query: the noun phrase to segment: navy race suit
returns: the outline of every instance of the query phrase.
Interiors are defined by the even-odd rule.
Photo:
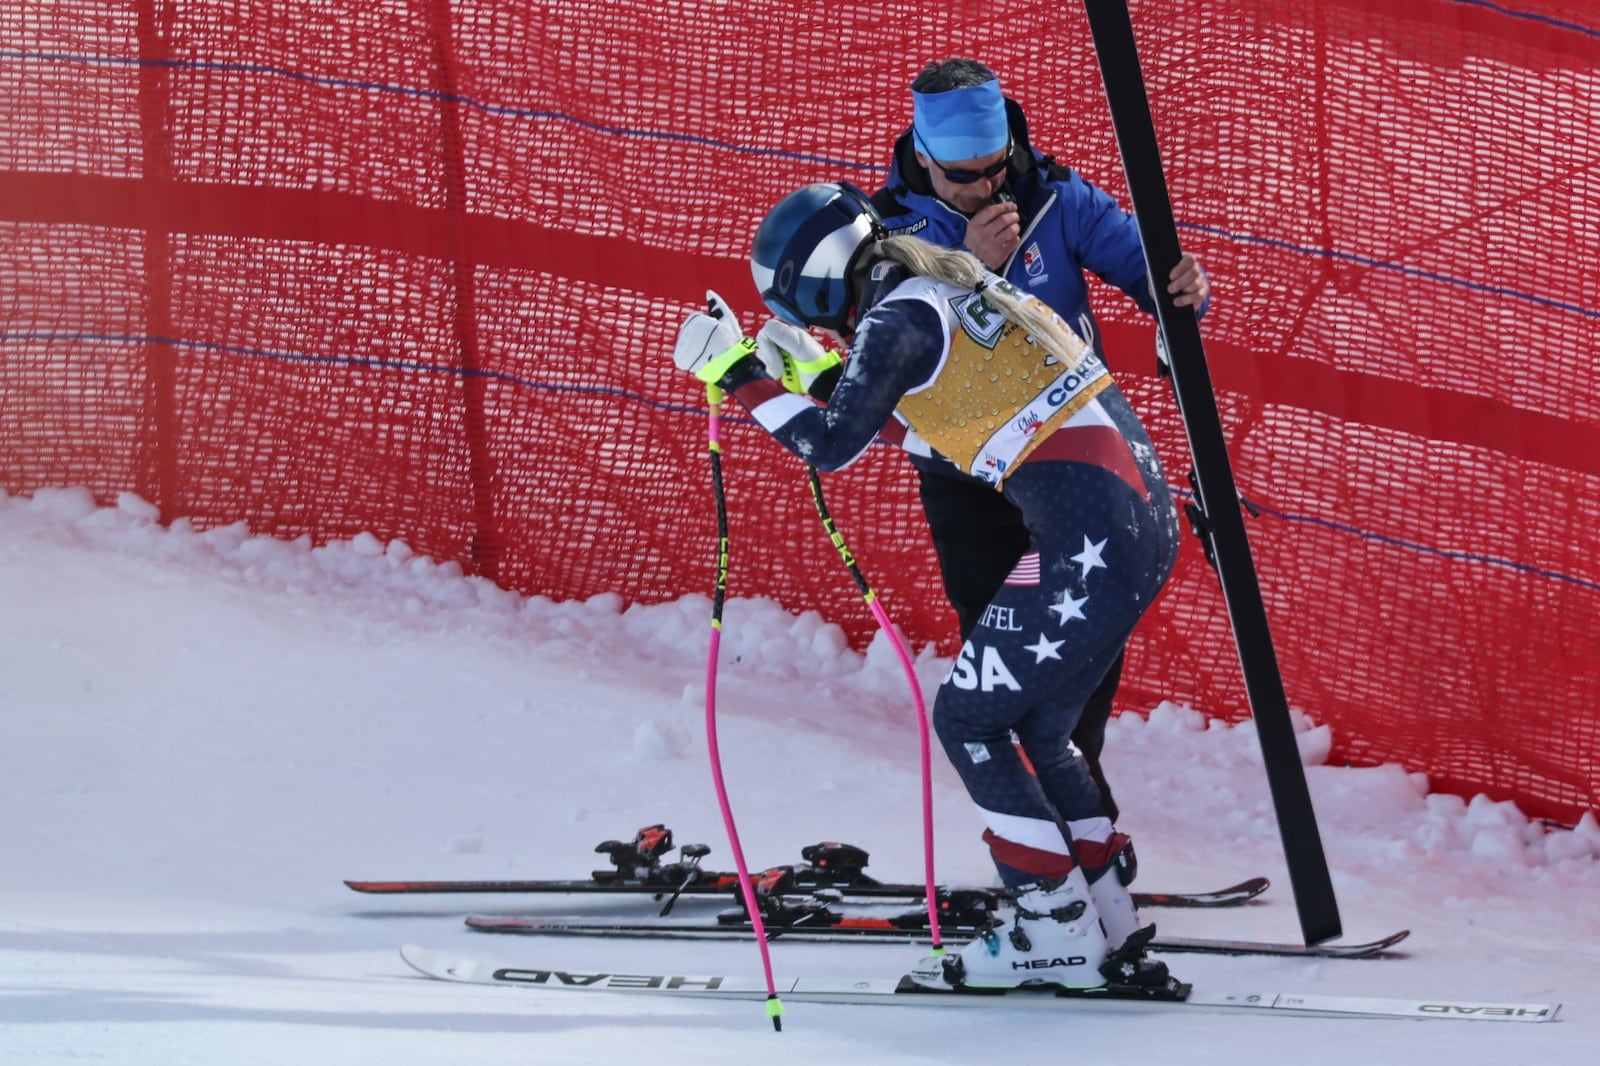
[[[1069,737],[1085,702],[1172,571],[1178,544],[1178,519],[1165,478],[1149,438],[1099,360],[1090,355],[1070,371],[1042,365],[1040,351],[1020,328],[983,309],[973,293],[912,275],[887,261],[874,264],[848,360],[826,406],[785,391],[752,357],[736,365],[722,383],[781,444],[820,470],[839,469],[863,453],[887,422],[909,423],[908,441],[951,476],[996,489],[1020,512],[1030,537],[1029,549],[983,611],[934,701],[933,719],[940,741],[986,821],[986,837],[1003,880],[1013,886],[1065,875],[1073,867],[1068,824],[1102,818],[1099,792]],[[1010,368],[1008,384],[995,386],[979,368]],[[1034,772],[1030,774],[1009,737],[1013,731]]]
[[[1002,189],[1018,206],[1023,234],[1018,250],[1000,272],[1016,285],[1054,307],[1105,359],[1083,272],[1090,271],[1129,294],[1146,312],[1155,313],[1145,282],[1145,262],[1136,227],[1110,196],[1031,147],[1025,115],[1014,101],[1005,102],[1015,150]],[[1018,512],[1002,497],[954,477],[940,464],[911,456],[919,474],[919,490],[946,594],[956,613],[963,641],[970,635],[997,588],[1028,548],[1029,536]],[[893,233],[914,234],[944,247],[964,247],[967,218],[936,197],[908,131],[895,144],[888,183],[871,198]],[[1115,821],[1119,810],[1100,764],[1106,726],[1121,673],[1123,658],[1119,654],[1086,704],[1073,736],[1100,788],[1106,816]]]

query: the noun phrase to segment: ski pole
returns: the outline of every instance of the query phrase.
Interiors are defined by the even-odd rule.
[[[717,735],[715,694],[723,610],[729,566],[729,527],[721,467],[720,410],[723,394],[717,386],[708,383],[706,391],[709,412],[708,427],[708,446],[718,525],[718,558],[714,591],[706,679],[705,715],[707,740],[711,770],[722,818],[736,866],[741,894],[759,947],[767,990],[766,1012],[776,1031],[780,1031],[783,1006],[776,990],[765,927],[739,840],[724,782]]]
[[[825,530],[855,582],[880,629],[890,639],[910,686],[916,711],[919,737],[926,900],[933,953],[941,956],[943,950],[936,898],[937,894],[934,865],[934,834],[933,830],[930,732],[925,702],[909,651],[891,623],[886,611],[865,577],[835,524],[826,503],[817,469],[808,465],[809,483],[814,503]]]

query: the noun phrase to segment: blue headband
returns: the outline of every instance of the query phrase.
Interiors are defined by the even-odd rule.
[[[1010,136],[1004,101],[999,81],[995,78],[977,85],[935,93],[913,92],[914,128],[924,153],[942,162],[963,161],[995,154],[1005,149]]]

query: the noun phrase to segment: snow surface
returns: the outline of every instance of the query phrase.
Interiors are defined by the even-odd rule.
[[[1340,1064],[1590,1063],[1600,1042],[1599,831],[1591,815],[1574,831],[1548,832],[1507,804],[1427,794],[1424,779],[1396,768],[1326,767],[1327,730],[1302,730],[1310,783],[1350,939],[1412,929],[1403,957],[1359,962],[1172,956],[1179,977],[1230,988],[1565,1004],[1560,1022],[1538,1025],[1149,1014],[788,1005],[783,1033],[773,1033],[761,1006],[449,985],[414,976],[395,953],[403,941],[529,966],[760,975],[756,945],[533,939],[471,933],[459,921],[466,912],[621,911],[641,904],[486,896],[380,898],[348,892],[342,879],[578,876],[604,862],[593,846],[658,821],[712,848],[708,866],[732,867],[705,755],[703,695],[709,599],[623,609],[613,598],[571,604],[521,598],[370,536],[324,547],[251,537],[244,529],[163,529],[136,496],[99,510],[84,490],[41,490],[31,499],[0,497],[0,1059],[5,1062],[446,1064],[981,1063]],[[766,601],[733,600],[727,610],[718,696],[721,748],[744,851],[756,867],[797,860],[804,844],[841,839],[868,848],[877,877],[917,881],[922,870],[917,741],[912,703],[887,640],[859,655],[818,615],[791,616]],[[1166,705],[1113,722],[1107,760],[1141,858],[1140,889],[1208,889],[1261,873],[1275,882],[1261,904],[1221,911],[1146,911],[1167,934],[1296,940],[1299,931],[1252,729],[1211,724],[1196,710]],[[993,883],[976,816],[940,755],[935,780],[940,880]],[[921,953],[916,947],[779,943],[771,945],[777,974],[895,974]],[[929,695],[947,664],[924,651],[917,664]]]

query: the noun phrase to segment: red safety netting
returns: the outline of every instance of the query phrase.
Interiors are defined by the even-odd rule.
[[[763,210],[799,182],[845,178],[874,189],[909,114],[908,81],[928,58],[981,57],[1029,112],[1034,141],[1122,198],[1126,193],[1085,20],[1074,4],[790,4],[620,0],[293,5],[55,2],[0,15],[0,485],[13,494],[61,483],[144,494],[165,516],[325,540],[372,531],[534,595],[657,601],[709,590],[715,551],[702,396],[667,361],[677,323],[712,286],[759,324],[744,253]],[[1599,319],[1600,20],[1589,0],[1212,0],[1132,5],[1182,240],[1210,269],[1217,295],[1203,328],[1241,490],[1261,514],[1248,523],[1291,704],[1335,728],[1336,758],[1424,769],[1439,787],[1517,799],[1530,812],[1566,818],[1600,806],[1600,364],[1591,335]],[[729,593],[818,609],[864,641],[873,624],[816,520],[800,467],[746,422],[724,426],[735,565]],[[893,617],[917,644],[954,637],[907,464],[887,447],[825,482],[834,515]],[[1169,696],[1231,720],[1249,713],[1219,591],[1193,541],[1170,588],[1135,636],[1119,704],[1137,710]],[[1166,383],[1153,376],[1152,325],[1118,293],[1097,298],[1113,363],[1181,488],[1188,458]]]

